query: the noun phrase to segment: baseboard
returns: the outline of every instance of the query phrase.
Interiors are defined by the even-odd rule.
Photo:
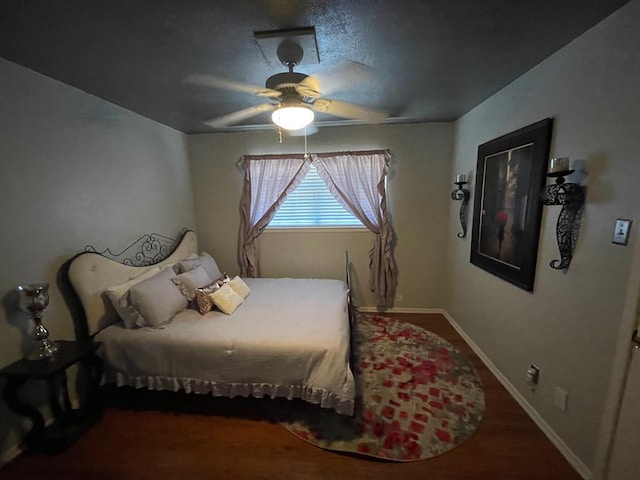
[[[364,313],[381,313],[379,314],[388,313],[443,313],[445,310],[438,308],[420,308],[422,307],[415,308],[395,307],[388,309],[380,309],[374,306],[357,306],[357,311]]]
[[[24,450],[25,446],[21,443],[18,443],[11,446],[3,452],[0,452],[0,470],[20,455]],[[72,396],[70,396],[71,405],[73,409],[79,408],[79,403],[77,399]],[[54,420],[52,416],[49,415],[44,418],[45,422],[45,427],[51,425]]]
[[[524,410],[579,474],[583,479],[588,480],[592,478],[592,472],[574,453],[528,402],[516,388],[500,371],[482,351],[479,347],[464,331],[450,315],[445,310],[441,310],[441,312],[452,326],[471,348],[486,366]]]

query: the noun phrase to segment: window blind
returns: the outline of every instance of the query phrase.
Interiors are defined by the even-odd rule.
[[[268,228],[341,227],[364,227],[362,223],[339,203],[334,198],[318,174],[316,168],[312,165],[308,173],[295,190],[289,195],[267,227]]]

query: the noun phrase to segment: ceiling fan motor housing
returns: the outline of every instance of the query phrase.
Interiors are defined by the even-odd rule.
[[[296,85],[298,84],[308,77],[308,75],[302,73],[294,72],[285,72],[276,74],[268,78],[265,84],[266,88],[275,90],[279,90],[281,86],[290,85]]]
[[[300,45],[291,39],[286,37],[277,48],[277,55],[282,64],[290,68],[300,63],[304,55],[304,52]]]
[[[288,87],[282,90],[282,96],[279,103],[279,107],[281,108],[295,106],[301,106],[306,103],[303,98],[299,95],[293,87]]]

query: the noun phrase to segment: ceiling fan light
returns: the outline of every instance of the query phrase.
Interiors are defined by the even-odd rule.
[[[281,128],[288,130],[297,130],[305,127],[311,123],[314,119],[314,113],[310,108],[303,106],[286,106],[276,109],[272,114],[272,121]]]

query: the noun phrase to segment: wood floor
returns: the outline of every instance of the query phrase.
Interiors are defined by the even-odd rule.
[[[350,479],[445,480],[480,479],[503,480],[538,479],[579,480],[579,476],[441,315],[433,314],[395,314],[390,316],[417,324],[441,336],[466,353],[480,373],[485,389],[486,413],[478,430],[464,443],[448,453],[428,460],[403,464],[379,461],[325,451],[304,442],[270,420],[263,406],[265,400],[216,398],[202,395],[113,389],[106,392],[108,408],[100,421],[64,453],[52,456],[23,454],[0,471],[2,480],[27,479],[93,480],[238,479]]]

